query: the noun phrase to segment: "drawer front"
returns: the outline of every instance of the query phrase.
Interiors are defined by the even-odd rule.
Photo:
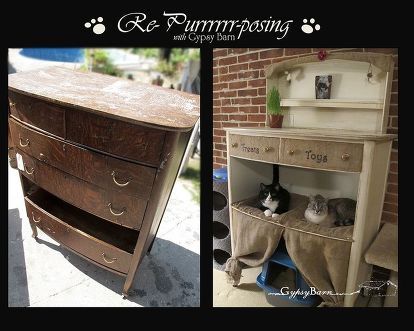
[[[64,220],[60,220],[55,217],[52,217],[41,208],[34,204],[26,200],[26,206],[28,217],[43,231],[51,237],[64,245],[106,267],[113,269],[126,274],[128,271],[132,256],[131,254],[116,248],[86,234],[64,223]]]
[[[152,168],[117,159],[97,153],[88,150],[38,132],[22,125],[13,119],[9,119],[9,125],[13,142],[17,146],[27,153],[40,161],[60,169],[72,175],[106,189],[148,200],[151,192],[156,170]]]
[[[30,97],[10,91],[8,92],[9,99],[9,104],[10,114],[21,121],[36,127],[47,132],[49,132],[57,136],[64,138],[65,136],[65,110],[58,106],[33,97]]]
[[[147,202],[146,201],[135,197],[124,195],[111,191],[107,191],[95,185],[86,182],[30,157],[26,155],[26,158],[34,160],[34,167],[35,171],[33,181],[38,185],[47,191],[65,201],[77,207],[97,216],[118,224],[131,228],[139,230],[140,229]]]
[[[235,156],[256,160],[270,162],[278,162],[279,158],[279,149],[280,139],[272,137],[259,137],[253,136],[237,135],[231,134],[229,137],[229,151],[230,155]]]
[[[33,159],[22,151],[20,149],[16,148],[16,165],[23,175],[32,181],[35,181],[36,171],[36,163],[34,159]],[[22,164],[23,169],[20,168],[17,160],[20,156],[23,162],[23,166]]]
[[[153,129],[103,117],[79,111],[72,110],[67,112],[66,117],[66,131],[67,139],[77,143],[104,151],[114,155],[123,157],[152,165],[158,166],[166,132],[159,130]]]
[[[360,172],[362,167],[363,145],[362,144],[322,141],[312,141],[293,139],[282,139],[281,148],[281,153],[280,162],[286,164],[302,166],[311,168],[355,172]]]

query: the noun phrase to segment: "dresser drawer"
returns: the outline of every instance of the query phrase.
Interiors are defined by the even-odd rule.
[[[26,155],[24,159],[34,161],[34,174],[29,177],[32,181],[52,194],[69,203],[77,207],[95,215],[115,223],[134,229],[140,229],[147,202],[145,200],[111,191],[107,191],[97,186],[84,181]]]
[[[46,211],[26,197],[25,201],[28,217],[44,232],[57,241],[78,253],[89,258],[101,265],[125,274],[128,272],[132,254],[96,238],[68,224],[62,219]]]
[[[67,139],[117,156],[123,157],[150,165],[158,166],[165,136],[164,131],[128,123],[80,111],[71,110],[66,112],[66,135]]]
[[[148,167],[114,158],[88,150],[52,137],[31,129],[19,123],[13,119],[9,119],[9,125],[13,142],[17,146],[31,156],[45,163],[60,169],[72,175],[106,189],[117,191],[121,193],[138,197],[148,201],[156,172],[154,168]]]
[[[323,141],[292,139],[283,139],[282,137],[280,162],[284,164],[295,165],[311,168],[352,172],[360,172],[362,166],[363,144]]]
[[[31,97],[10,91],[8,93],[10,114],[21,121],[57,136],[64,138],[65,136],[65,110],[59,106],[49,103],[37,98]]]
[[[236,156],[255,160],[276,163],[279,159],[279,149],[280,139],[278,138],[268,137],[250,136],[230,134],[229,137],[229,152],[231,156]]]

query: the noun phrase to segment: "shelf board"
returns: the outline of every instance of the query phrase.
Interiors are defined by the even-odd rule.
[[[383,109],[383,100],[358,100],[336,99],[281,99],[281,107],[314,107],[337,108],[343,108],[366,109],[376,109],[380,110]]]

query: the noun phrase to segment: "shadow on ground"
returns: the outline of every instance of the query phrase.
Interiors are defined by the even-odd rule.
[[[12,307],[24,307],[29,306],[29,296],[24,253],[22,235],[22,220],[19,214],[19,210],[17,208],[8,210],[8,289],[8,305]]]

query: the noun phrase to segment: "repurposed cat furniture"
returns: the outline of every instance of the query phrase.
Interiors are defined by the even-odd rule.
[[[281,237],[285,240],[288,253],[308,283],[320,291],[326,291],[321,296],[327,305],[344,306],[353,306],[360,289],[359,285],[370,279],[372,266],[366,263],[362,257],[377,234],[381,219],[392,141],[397,136],[386,134],[390,93],[394,63],[391,56],[381,54],[351,53],[328,53],[325,61],[320,61],[316,55],[293,59],[273,64],[265,70],[268,90],[274,86],[280,91],[285,117],[282,129],[260,128],[227,128],[227,154],[232,256],[226,263],[226,270],[236,285],[240,280],[243,263],[249,266],[258,266],[264,263],[274,252]],[[328,198],[346,197],[357,201],[355,224],[350,226],[326,228],[303,221],[308,195],[318,193]],[[290,210],[274,219],[265,216],[249,198],[257,196],[260,182],[271,183],[274,164],[279,165],[279,183],[292,194]],[[314,99],[314,81],[316,75],[332,75],[331,99]]]
[[[213,265],[215,269],[224,270],[226,261],[231,255],[231,246],[230,223],[229,215],[228,192],[227,167],[213,170]]]

